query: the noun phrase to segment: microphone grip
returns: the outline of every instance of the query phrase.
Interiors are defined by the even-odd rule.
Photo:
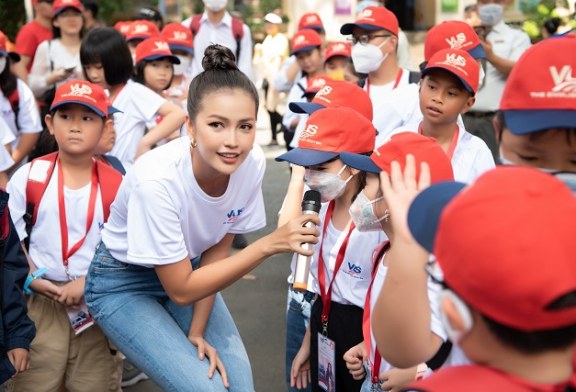
[[[293,286],[294,290],[301,291],[306,291],[307,289],[308,277],[309,279],[310,266],[313,256],[306,256],[299,254],[297,256],[295,269],[294,274],[294,279]],[[313,244],[307,243],[302,243],[301,247],[306,250],[313,250]],[[303,226],[310,228],[316,227],[314,223],[308,222]],[[304,214],[314,215],[318,215],[318,213],[314,211],[304,211]]]

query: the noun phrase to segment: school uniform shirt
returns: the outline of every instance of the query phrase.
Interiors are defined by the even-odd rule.
[[[275,75],[273,81],[275,87],[277,91],[282,92],[289,92],[295,82],[289,81],[287,77],[287,69],[296,61],[296,57],[293,55],[291,55],[283,61],[279,71]],[[301,69],[299,69],[294,79],[295,80],[299,80],[303,77]]]
[[[494,53],[498,56],[511,61],[517,61],[524,51],[530,47],[531,43],[528,35],[521,30],[513,28],[502,21],[491,29],[487,36],[487,40],[491,43]],[[480,87],[476,95],[476,100],[472,111],[486,112],[497,111],[507,78],[507,76],[498,71],[490,62],[486,61],[485,74],[486,74],[484,82]]]
[[[66,79],[56,83],[56,87],[64,83],[69,80],[78,79],[84,79],[79,53],[72,53],[61,43],[60,39],[53,39],[55,40],[45,41],[40,44],[37,49],[29,76],[28,83],[35,96],[39,98],[48,90],[54,86],[46,84],[46,76],[56,69],[63,68],[75,67],[75,69]]]
[[[371,281],[373,264],[373,252],[376,246],[387,239],[383,231],[360,232],[355,228],[350,235],[343,262],[333,284],[331,300],[344,305],[355,305],[363,309],[367,291]],[[314,289],[309,290],[321,295],[318,283],[318,267],[321,244],[323,243],[323,257],[326,274],[326,291],[333,278],[336,259],[342,242],[347,234],[347,230],[341,231],[336,229],[330,221],[327,226],[326,235],[322,233],[327,210],[329,203],[324,203],[319,214],[321,222],[317,229],[321,232],[310,268],[310,272],[315,283]]]
[[[145,86],[129,79],[126,84],[118,94],[112,104],[116,108],[122,112],[114,114],[114,122],[116,133],[116,140],[113,148],[109,154],[118,158],[127,169],[134,163],[137,149],[144,134],[146,129],[146,124],[151,122],[159,109],[166,101],[164,98]]]
[[[2,142],[0,148],[0,172],[9,169],[14,163],[14,162],[8,150],[4,147],[8,144],[12,143],[15,139],[10,129],[4,120],[0,116],[0,139]]]
[[[204,193],[196,181],[192,171],[190,140],[186,135],[144,154],[128,172],[111,207],[110,217],[104,227],[102,238],[107,248],[116,259],[126,263],[150,267],[178,262],[187,257],[194,258],[222,240],[225,235],[251,232],[266,226],[265,213],[261,187],[265,168],[265,157],[261,148],[256,144],[245,160],[231,176],[225,193],[217,198]]]
[[[202,64],[203,55],[208,46],[214,44],[219,44],[230,49],[236,57],[237,42],[232,32],[232,17],[230,13],[226,11],[222,20],[216,25],[212,24],[208,19],[207,11],[201,15],[199,31],[194,38],[194,53],[196,54],[193,59],[192,74],[194,77],[203,71]],[[243,36],[240,42],[240,55],[237,61],[238,68],[252,80],[254,79],[252,67],[252,44],[251,31],[247,25],[243,23]],[[190,27],[191,19],[187,19],[183,23],[186,27]]]
[[[21,80],[17,78],[18,100],[18,117],[17,119],[12,107],[6,95],[0,94],[0,113],[2,118],[6,123],[9,129],[9,132],[13,137],[11,141],[13,149],[18,145],[20,134],[38,133],[42,131],[42,124],[34,95],[31,89]],[[5,139],[3,139],[5,144]]]
[[[304,76],[299,79],[291,88],[287,98],[287,103],[296,102],[306,102],[306,99],[302,97],[307,87],[308,81],[308,77]],[[286,106],[286,111],[284,115],[282,120],[282,124],[288,129],[290,129],[290,126],[293,120],[297,119],[300,123],[303,119],[304,123],[309,115],[305,114],[295,113]],[[293,139],[297,145],[298,140],[295,135]],[[303,125],[301,125],[301,129],[303,129]]]
[[[459,127],[458,141],[451,160],[455,180],[460,182],[471,183],[483,173],[495,167],[495,162],[489,149],[484,141],[466,131],[464,127]],[[418,132],[420,123],[413,123],[410,125],[404,126],[392,132],[395,133],[407,131],[414,132]]]
[[[58,196],[58,162],[57,162],[43,196],[37,208],[37,219],[31,232],[29,253],[30,257],[36,268],[47,267],[48,271],[44,277],[51,280],[64,282],[70,280],[63,265]],[[10,194],[9,205],[12,220],[21,241],[27,238],[25,227],[24,216],[26,212],[26,191],[28,178],[43,181],[47,173],[42,170],[30,170],[31,163],[27,163],[16,171],[8,183],[7,190]],[[91,183],[90,182],[78,189],[71,189],[64,186],[64,195],[68,234],[68,245],[71,249],[86,233],[87,216],[91,189]],[[100,231],[104,220],[100,188],[95,203],[95,211],[93,221],[84,242],[77,252],[72,255],[69,260],[69,270],[70,276],[75,277],[85,276],[98,244],[101,239]]]

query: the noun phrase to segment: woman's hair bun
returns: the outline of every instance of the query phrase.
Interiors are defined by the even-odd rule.
[[[202,60],[202,66],[205,71],[212,70],[238,70],[235,60],[235,56],[230,49],[221,45],[215,44],[207,47],[204,53],[204,56]]]

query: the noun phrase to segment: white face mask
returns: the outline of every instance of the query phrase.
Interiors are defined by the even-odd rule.
[[[375,213],[373,208],[374,204],[384,199],[380,197],[374,200],[369,200],[362,190],[357,196],[350,207],[349,212],[357,230],[361,232],[374,231],[380,231],[382,230],[380,222],[383,220],[388,221],[389,213],[387,210],[383,217],[378,218]]]
[[[227,0],[204,0],[203,2],[207,9],[211,11],[216,12],[220,11],[226,7],[227,5]]]
[[[0,59],[0,75],[5,70],[7,63],[7,57],[5,56],[1,56]]]
[[[386,38],[379,46],[368,44],[364,45],[358,42],[352,48],[351,53],[354,67],[357,72],[367,74],[378,69],[387,57],[389,53],[383,53],[380,49],[388,40],[390,38]]]
[[[496,4],[492,3],[492,4],[483,5],[478,8],[478,15],[482,25],[487,26],[494,26],[499,23],[503,18],[504,10],[504,6],[500,4]]]
[[[189,67],[191,63],[191,58],[190,56],[182,55],[176,55],[176,57],[180,60],[180,64],[174,64],[174,75],[180,75],[184,74]]]
[[[353,174],[346,180],[341,180],[340,174],[345,170],[346,166],[345,164],[337,174],[314,170],[307,169],[305,175],[305,183],[310,189],[318,191],[321,195],[322,202],[327,202],[336,199],[342,195],[348,182],[353,178]]]

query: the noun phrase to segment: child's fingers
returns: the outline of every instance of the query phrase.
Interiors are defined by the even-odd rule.
[[[421,190],[426,188],[430,185],[431,181],[431,176],[430,169],[429,165],[425,162],[421,162],[420,172],[420,176],[418,180],[418,190]]]
[[[406,159],[406,163],[404,171],[404,174],[403,178],[405,186],[409,189],[414,189],[417,183],[416,178],[416,168],[415,159],[412,154],[407,154]]]

